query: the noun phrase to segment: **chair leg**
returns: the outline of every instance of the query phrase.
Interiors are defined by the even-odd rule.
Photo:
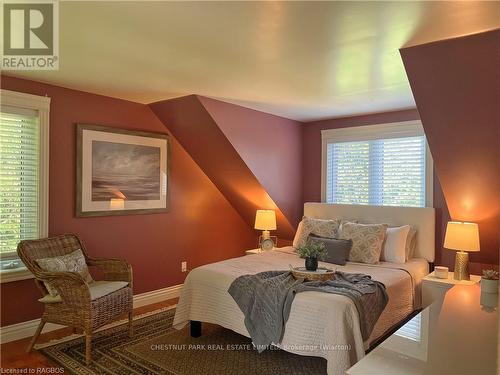
[[[86,351],[86,364],[89,365],[90,365],[92,359],[91,358],[91,347],[92,333],[90,332],[85,332]]]
[[[132,337],[133,335],[133,316],[132,312],[129,312],[128,315],[128,321],[129,337]]]
[[[26,351],[26,352],[30,353],[34,346],[34,345],[40,334],[45,324],[45,320],[41,320],[32,339],[29,344]]]

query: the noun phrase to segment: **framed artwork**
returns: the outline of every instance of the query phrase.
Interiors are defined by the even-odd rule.
[[[96,125],[77,124],[76,212],[76,217],[138,214],[167,212],[169,208],[169,184],[170,140],[167,134],[132,131]]]

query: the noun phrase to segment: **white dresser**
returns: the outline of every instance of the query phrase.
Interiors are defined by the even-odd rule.
[[[347,371],[347,375],[418,375],[447,375],[496,374],[497,344],[497,311],[494,306],[498,301],[498,294],[481,295],[479,284],[471,285],[455,285],[444,295],[444,299],[436,301],[417,315],[416,319],[407,323],[409,329],[402,329],[392,335]]]

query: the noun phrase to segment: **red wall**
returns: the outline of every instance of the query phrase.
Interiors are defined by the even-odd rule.
[[[111,98],[20,79],[2,76],[1,88],[51,97],[50,128],[49,235],[71,232],[80,233],[91,255],[125,258],[132,264],[134,271],[134,292],[140,293],[182,283],[186,274],[180,272],[180,262],[187,259],[189,268],[202,264],[241,255],[244,249],[254,248],[258,233],[250,228],[174,138],[172,143],[171,178],[171,211],[163,214],[75,218],[75,123],[79,122],[118,127],[126,129],[168,133],[165,127],[146,105]],[[1,326],[8,325],[40,317],[42,305],[35,300],[39,298],[32,279],[1,284]]]
[[[216,116],[203,105],[202,98],[196,95],[191,95],[183,97],[152,103],[150,107],[160,120],[164,122],[191,156],[243,218],[249,227],[253,228],[256,209],[272,209],[276,211],[277,221],[277,230],[272,232],[282,239],[289,240],[293,239],[295,227],[276,202],[272,198],[268,189],[257,177],[237,149],[238,142],[232,143],[230,138],[226,136],[216,119],[223,118],[227,120],[237,111],[239,120],[250,126],[249,115],[246,110],[234,110],[234,105],[216,105]],[[247,138],[248,148],[258,152],[264,152],[253,138]],[[280,198],[285,202],[292,197],[293,204],[299,204],[300,194],[293,196],[288,194]],[[257,167],[262,173],[266,168],[265,164],[274,162],[270,156],[267,160],[261,160],[264,164]],[[297,181],[283,178],[274,185],[287,185],[287,182],[300,183]],[[271,150],[267,150],[267,154],[281,159],[284,164],[289,163]],[[292,191],[300,191],[300,188],[294,187]],[[268,121],[275,116],[268,115]],[[211,110],[215,107],[212,102]],[[301,173],[297,171],[294,176]]]
[[[294,125],[283,119],[290,128],[286,133],[286,141],[272,147],[264,137],[271,127],[274,136],[284,129],[264,119],[273,117],[206,99],[193,98],[204,105],[234,148],[226,154],[221,152],[214,156],[235,158],[245,166],[237,165],[236,175],[246,168],[242,179],[251,182],[230,187],[233,191],[229,196],[238,195],[241,186],[255,187],[256,202],[246,202],[238,197],[229,203],[221,193],[224,189],[214,185],[177,141],[173,139],[171,186],[171,211],[165,214],[140,215],[78,219],[74,217],[75,143],[75,122],[84,122],[137,130],[167,132],[149,106],[9,77],[2,77],[1,88],[51,97],[50,202],[49,234],[72,232],[81,234],[91,254],[126,258],[134,266],[135,292],[139,293],[181,283],[186,275],[180,272],[180,260],[187,260],[189,267],[239,255],[243,249],[254,247],[257,235],[249,224],[257,206],[263,201],[273,202],[261,182],[294,221],[300,217],[301,202],[295,202],[293,197],[302,194],[302,202],[321,200],[321,130],[325,129],[422,119],[433,157],[437,174],[434,179],[434,206],[436,210],[436,263],[454,267],[454,252],[442,249],[445,223],[449,220],[448,206],[454,219],[480,222],[481,253],[471,254],[472,272],[477,273],[482,263],[498,264],[500,215],[499,140],[500,112],[498,108],[499,84],[497,47],[500,33],[496,31],[402,50],[402,54],[419,110],[414,109],[312,122],[302,125],[302,146],[297,145],[298,133]],[[1,284],[1,326],[40,317],[41,308],[35,300],[37,294],[32,280]],[[176,111],[163,113],[166,127],[176,127],[175,122],[193,108],[192,103]],[[287,152],[286,142],[291,142],[295,151],[287,154],[288,164],[268,158],[265,151]],[[282,177],[280,172],[285,172],[290,191],[282,202],[284,185],[274,185],[276,176]],[[214,239],[225,238],[213,247]],[[246,124],[240,128],[233,119]],[[196,160],[201,166],[204,161],[201,156]],[[286,236],[290,236],[290,228],[285,228]],[[195,125],[201,116],[192,118]],[[292,186],[302,179],[302,185]],[[264,161],[271,165],[259,166]]]
[[[478,222],[479,226],[481,251],[469,254],[471,262],[498,264],[499,259],[500,199],[500,59],[499,49],[500,43],[500,30],[493,31],[402,49],[401,53],[434,160],[436,171],[439,176],[451,217],[455,220]],[[453,261],[454,253],[446,250],[444,261]]]
[[[292,120],[224,102],[200,96],[199,99],[249,168],[266,190],[272,199],[283,212],[295,228],[301,218],[303,209],[302,194],[302,123]]]

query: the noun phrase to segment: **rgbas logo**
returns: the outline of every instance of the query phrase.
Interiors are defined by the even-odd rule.
[[[3,17],[3,45],[2,70],[51,70],[58,69],[58,3],[54,1],[45,1],[33,3],[29,3],[9,1],[5,1],[2,5]]]

